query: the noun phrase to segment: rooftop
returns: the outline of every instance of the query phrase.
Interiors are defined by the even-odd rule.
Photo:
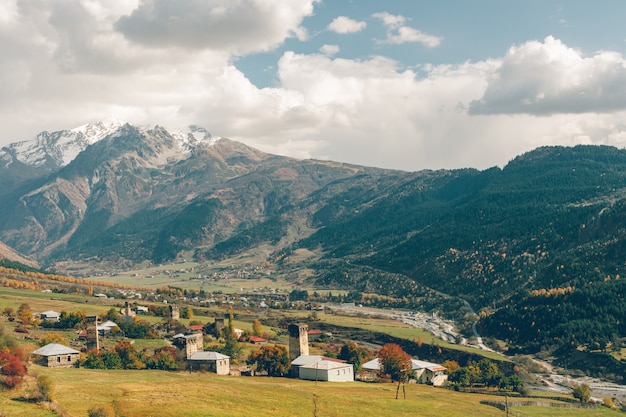
[[[51,343],[44,346],[34,351],[33,350],[33,354],[44,356],[50,356],[70,354],[77,354],[81,352],[58,343]]]
[[[216,360],[229,359],[230,357],[217,352],[209,351],[204,351],[200,352],[196,352],[191,355],[188,359],[189,360],[200,360],[198,361]]]

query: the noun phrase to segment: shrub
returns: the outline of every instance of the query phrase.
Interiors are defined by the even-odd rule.
[[[88,417],[110,417],[113,415],[108,408],[104,407],[94,407],[96,406],[92,407],[88,410]]]
[[[37,378],[37,387],[39,391],[41,401],[54,401],[53,388],[53,383],[51,379],[46,375],[39,375]]]

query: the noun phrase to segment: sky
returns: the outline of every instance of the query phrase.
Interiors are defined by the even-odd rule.
[[[34,138],[38,132],[69,129],[91,122],[114,119],[142,126],[163,126],[174,132],[192,124],[204,127],[215,136],[227,137],[270,153],[410,171],[426,169],[485,168],[504,165],[518,155],[540,146],[590,144],[626,147],[626,2],[622,0],[522,0],[377,0],[0,0],[0,146]]]

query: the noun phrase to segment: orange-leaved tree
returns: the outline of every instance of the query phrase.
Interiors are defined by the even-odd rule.
[[[378,351],[378,356],[380,367],[379,372],[381,376],[388,376],[393,381],[397,381],[398,385],[396,393],[396,399],[398,398],[398,394],[401,382],[403,385],[409,378],[412,373],[412,362],[410,356],[397,344],[390,343],[385,345]]]

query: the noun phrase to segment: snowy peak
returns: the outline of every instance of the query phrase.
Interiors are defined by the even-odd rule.
[[[91,144],[96,142],[116,131],[125,123],[119,121],[119,120],[112,119],[93,123],[86,124],[70,130],[70,132],[81,135]]]
[[[117,121],[109,121],[83,125],[75,129],[58,131],[52,133],[45,131],[40,133],[33,139],[14,143],[0,149],[0,157],[8,168],[11,163],[19,162],[29,166],[57,168],[68,164],[81,152],[88,146],[96,142],[118,130],[122,124]]]
[[[0,160],[6,169],[13,163],[18,162],[32,167],[53,169],[62,167],[67,165],[89,146],[105,138],[123,134],[123,128],[126,124],[117,120],[106,120],[93,123],[89,123],[69,130],[56,131],[51,133],[46,131],[39,133],[34,139],[13,143],[0,149]],[[164,131],[173,138],[179,150],[183,153],[188,153],[201,143],[205,143],[211,145],[217,142],[220,138],[213,138],[209,132],[202,127],[191,126],[186,129],[175,133]],[[140,132],[148,134],[152,131],[147,128],[137,128]]]
[[[206,143],[213,146],[220,138],[215,138],[205,129],[196,125],[192,125],[185,129],[171,134],[184,152],[189,152],[195,148],[199,143]]]

